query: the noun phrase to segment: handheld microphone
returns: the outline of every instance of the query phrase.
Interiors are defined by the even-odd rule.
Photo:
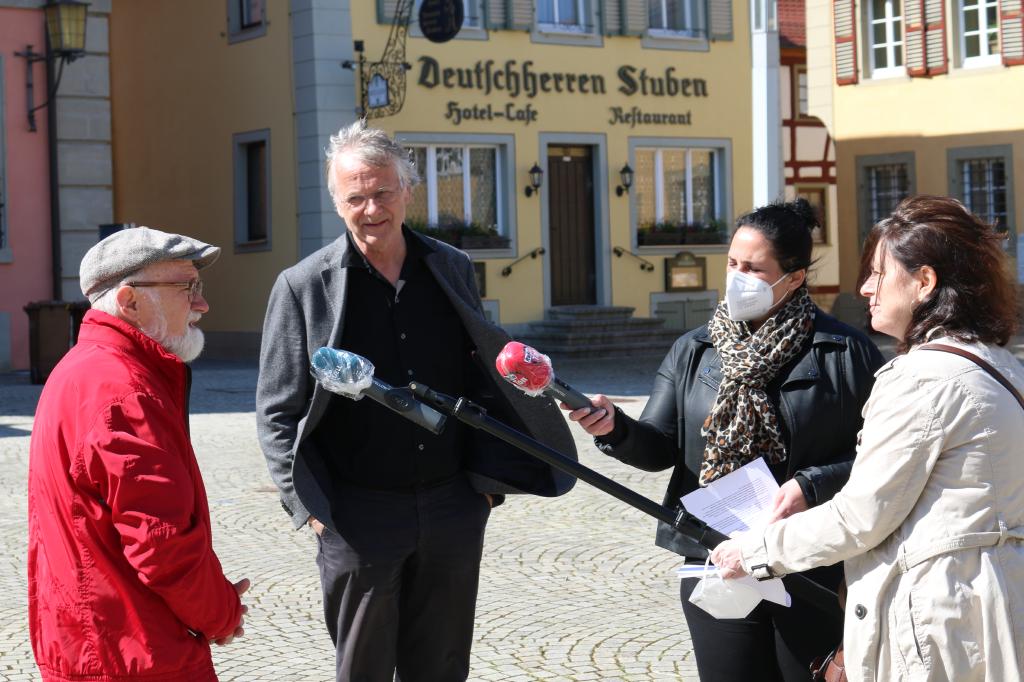
[[[532,347],[515,341],[507,343],[495,360],[496,369],[501,376],[517,388],[530,396],[549,395],[569,405],[572,409],[593,408],[591,401],[584,395],[556,377],[549,358]]]
[[[409,389],[393,387],[373,377],[375,367],[369,360],[357,354],[345,350],[322,347],[315,351],[311,359],[311,373],[328,391],[357,401],[366,395],[376,402],[399,414],[436,435],[442,432],[446,419],[444,415],[418,400]]]

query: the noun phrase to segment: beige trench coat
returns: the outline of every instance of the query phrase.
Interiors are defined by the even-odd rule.
[[[769,526],[763,534],[751,533],[740,539],[744,568],[766,563],[776,575],[844,561],[849,592],[845,620],[846,665],[850,681],[945,680],[958,682],[1024,680],[1024,477],[1024,412],[1008,391],[974,363],[951,353],[914,350],[883,365],[864,411],[865,420],[855,463],[848,484],[829,502]],[[960,346],[984,358],[1024,393],[1024,368],[1006,349],[933,338],[937,342]]]

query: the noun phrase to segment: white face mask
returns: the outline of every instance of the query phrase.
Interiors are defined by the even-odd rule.
[[[731,619],[746,618],[760,602],[762,597],[757,588],[747,582],[736,580],[724,580],[717,569],[710,566],[710,557],[705,565],[705,573],[689,597],[689,601],[714,617],[720,619]]]
[[[758,319],[766,316],[771,311],[773,304],[773,288],[792,273],[786,273],[772,285],[752,275],[735,270],[727,273],[725,298],[727,305],[729,318],[734,321],[746,321]]]

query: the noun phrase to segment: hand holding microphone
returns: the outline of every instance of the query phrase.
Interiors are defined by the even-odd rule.
[[[532,397],[547,395],[565,403],[575,410],[592,407],[591,401],[584,395],[556,377],[549,358],[532,347],[516,341],[512,341],[506,344],[495,360],[495,366],[500,375],[517,388]]]
[[[364,395],[435,434],[442,433],[446,419],[444,415],[418,400],[409,389],[393,387],[373,377],[375,367],[368,359],[345,350],[321,347],[311,357],[311,373],[330,392],[355,400],[361,399]]]
[[[562,402],[571,410],[570,419],[577,422],[591,435],[599,436],[609,433],[614,425],[614,405],[603,395],[595,396],[593,401],[555,376],[550,359],[535,349],[519,342],[508,342],[496,359],[495,363],[498,373],[517,388],[530,396],[548,395]]]

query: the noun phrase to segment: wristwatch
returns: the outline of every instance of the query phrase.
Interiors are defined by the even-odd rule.
[[[776,577],[772,572],[768,564],[765,563],[751,566],[750,575],[758,581],[763,581],[772,579]]]

